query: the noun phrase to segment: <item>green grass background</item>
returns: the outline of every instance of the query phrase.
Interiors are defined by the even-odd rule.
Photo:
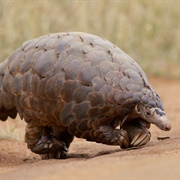
[[[139,63],[139,64],[148,75],[152,75],[161,76],[169,78],[180,78],[180,0],[126,0],[43,0],[0,0],[0,61],[2,61],[25,41],[43,35],[56,32],[73,31],[81,31],[91,33],[106,38],[118,46]]]

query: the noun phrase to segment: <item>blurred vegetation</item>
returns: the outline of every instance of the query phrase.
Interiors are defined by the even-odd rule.
[[[98,35],[109,40],[118,46],[138,62],[143,69],[150,75],[155,75],[167,77],[180,78],[180,1],[172,0],[130,0],[132,1],[124,0],[58,0],[0,0],[0,61],[2,61],[25,41],[43,35],[56,32],[73,31],[82,31]]]
[[[0,139],[14,139],[19,141],[23,141],[24,139],[24,126],[25,122],[19,120],[21,119],[17,118],[16,119],[3,122],[4,121],[0,121]],[[22,127],[23,125],[23,131],[20,131],[20,127]]]

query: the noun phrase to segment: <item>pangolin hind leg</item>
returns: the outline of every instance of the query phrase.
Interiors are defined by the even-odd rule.
[[[27,124],[26,129],[25,138],[25,142],[26,142],[29,149],[31,149],[32,152],[39,154],[42,156],[42,159],[51,159],[49,158],[61,159],[66,157],[66,154],[68,150],[65,142],[60,140],[54,136],[52,128],[45,126],[34,126],[30,124]]]
[[[65,159],[67,155],[68,149],[70,145],[71,141],[72,142],[74,138],[74,136],[68,133],[70,132],[67,131],[62,131],[55,127],[52,128],[53,132],[53,138],[60,143],[60,141],[63,145],[63,150],[61,147],[57,152],[53,153],[55,152],[43,154],[41,155],[42,159],[48,159],[52,158],[59,159]]]
[[[130,140],[127,132],[125,131],[127,130],[114,129],[113,127],[104,125],[105,126],[101,126],[96,132],[95,130],[95,135],[96,137],[97,135],[96,142],[101,141],[102,141],[101,143],[109,145],[118,145],[122,148],[128,148],[130,145]]]
[[[88,141],[92,141],[108,145],[118,145],[121,147],[123,147],[128,148],[130,145],[130,140],[126,130],[115,129],[115,128],[109,125],[96,125],[96,123],[90,123],[90,125],[88,125],[88,120],[84,120],[78,123],[80,124],[77,124],[77,122],[73,121],[69,124],[68,131],[72,134],[73,134],[78,138],[82,138],[87,140]],[[93,127],[90,127],[91,126]]]

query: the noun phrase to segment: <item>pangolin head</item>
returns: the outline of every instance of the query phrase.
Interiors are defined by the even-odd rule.
[[[171,129],[171,125],[164,111],[164,110],[161,109],[157,107],[152,107],[144,106],[141,104],[137,104],[135,107],[135,111],[139,116],[142,120],[142,122],[140,119],[139,123],[140,122],[142,126],[147,126],[148,123],[150,125],[151,123],[155,125],[160,129],[165,131],[169,131]]]

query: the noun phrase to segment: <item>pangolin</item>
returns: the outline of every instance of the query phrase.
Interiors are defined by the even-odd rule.
[[[148,82],[146,75],[137,63],[129,56],[116,46],[107,40],[94,35],[80,32],[66,32],[47,35],[25,42],[0,65],[0,118],[3,122],[9,117],[15,119],[18,112],[21,119],[24,119],[26,123],[25,141],[29,149],[33,152],[41,155],[42,159],[56,158],[58,159],[66,157],[68,149],[74,137],[86,139],[88,141],[92,141],[109,145],[117,145],[123,148],[127,148],[145,145],[149,142],[151,135],[149,131],[150,124],[154,124],[162,130],[167,131],[171,129],[171,125],[166,117],[162,103],[159,96],[152,88]]]

